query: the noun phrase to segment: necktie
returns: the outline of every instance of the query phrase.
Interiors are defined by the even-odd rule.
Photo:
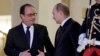
[[[30,48],[30,33],[29,28],[31,27],[28,26],[26,32],[26,36],[28,45]]]

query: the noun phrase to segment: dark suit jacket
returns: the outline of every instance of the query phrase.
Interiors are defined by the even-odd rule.
[[[5,53],[9,56],[18,56],[20,52],[22,52],[30,48],[28,47],[30,46],[28,46],[26,38],[22,24],[18,25],[18,26],[13,28],[9,30],[9,32],[7,36],[7,39],[4,51],[5,51]],[[30,52],[32,56],[36,56],[38,54],[38,50],[44,51],[44,45],[45,47],[47,52],[51,52],[53,49],[53,47],[48,36],[48,33],[46,27],[42,25],[36,24],[34,24],[34,36],[32,46],[29,52]]]
[[[67,22],[66,21],[63,27],[62,26],[60,30],[58,29],[57,33],[56,33],[56,38],[55,38],[55,53],[54,56],[76,56],[76,49],[78,45],[78,35],[79,35],[79,29],[80,29],[80,25],[77,22],[74,21],[75,20],[69,19]],[[60,32],[59,31],[60,31]],[[59,32],[59,33],[58,33]]]

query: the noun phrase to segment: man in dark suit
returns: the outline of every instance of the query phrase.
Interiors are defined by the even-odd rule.
[[[48,54],[49,53],[53,50],[53,47],[50,41],[46,27],[42,25],[36,24],[34,23],[37,15],[36,16],[37,12],[36,14],[36,9],[30,4],[23,4],[25,5],[21,6],[20,11],[20,16],[22,20],[22,23],[19,25],[9,30],[7,37],[7,39],[6,43],[5,48],[4,50],[7,55],[8,56],[38,56],[42,53],[40,52],[44,52],[44,45]]]
[[[60,26],[57,31],[56,33],[55,40],[55,47],[54,56],[76,56],[76,49],[78,45],[78,38],[80,26],[80,24],[79,24],[70,17],[70,12],[68,6],[62,3],[57,3],[59,4],[56,4],[53,10],[53,15],[54,19],[58,25],[59,23],[60,25]]]

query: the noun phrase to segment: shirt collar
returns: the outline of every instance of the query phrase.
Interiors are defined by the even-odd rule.
[[[27,25],[23,23],[22,24],[24,29],[28,28],[27,27]]]
[[[23,23],[22,24],[22,25],[24,29],[25,33],[27,29],[27,25]],[[35,28],[33,27],[35,26],[30,26],[30,28],[29,29]]]
[[[65,23],[66,22],[71,18],[70,16],[68,17],[64,20],[63,21],[61,24],[62,27]]]

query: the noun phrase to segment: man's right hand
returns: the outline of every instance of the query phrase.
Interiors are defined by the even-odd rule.
[[[28,50],[21,52],[20,52],[19,56],[31,56],[30,52],[29,54],[29,48]]]

